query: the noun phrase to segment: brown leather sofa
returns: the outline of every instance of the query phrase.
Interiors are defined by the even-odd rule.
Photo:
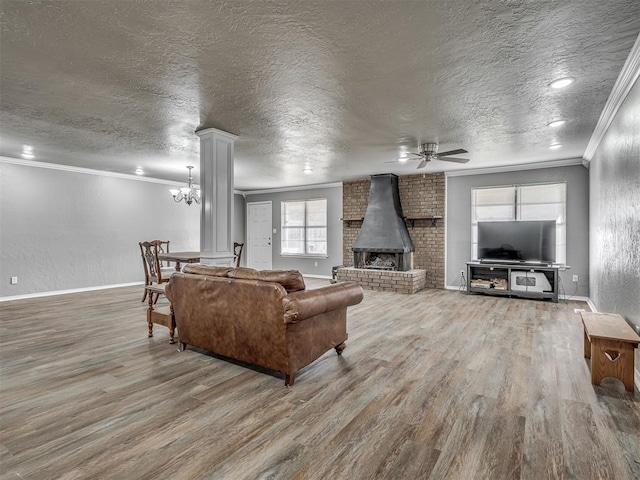
[[[259,271],[248,268],[217,267],[194,264],[185,266],[182,272],[173,274],[165,290],[173,308],[181,350],[188,345],[208,350],[217,354],[284,373],[286,386],[293,385],[295,373],[332,348],[341,354],[347,338],[346,323],[346,307],[362,302],[363,290],[356,282],[344,282],[306,291],[302,275],[297,271]]]

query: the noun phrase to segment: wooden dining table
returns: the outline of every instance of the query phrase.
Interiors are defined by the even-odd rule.
[[[181,263],[200,263],[200,252],[168,252],[166,253],[158,253],[158,259],[162,261],[166,261],[175,262],[175,267],[176,271],[181,271]]]

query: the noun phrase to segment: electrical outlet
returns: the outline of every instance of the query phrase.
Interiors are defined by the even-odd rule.
[[[573,275],[572,280],[573,282],[577,283],[578,281],[578,275]]]
[[[13,285],[18,284],[18,277],[16,276],[12,277],[11,276],[10,283],[11,284]]]
[[[319,266],[318,265],[318,263],[316,260],[315,262],[315,267]]]
[[[463,276],[464,276],[464,272],[465,274],[464,270],[460,270],[460,275]]]

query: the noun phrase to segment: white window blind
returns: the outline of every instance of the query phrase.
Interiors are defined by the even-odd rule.
[[[515,220],[515,213],[516,187],[512,186],[506,187],[473,189],[473,203],[475,207],[472,212],[473,216],[472,221],[477,224],[478,221],[510,221]]]
[[[291,201],[281,202],[281,255],[320,255],[325,256],[327,252],[327,199],[315,199],[311,200]]]
[[[518,185],[472,189],[472,258],[477,258],[477,223],[484,221],[519,221],[556,220],[556,263],[566,264],[566,182],[561,183]]]

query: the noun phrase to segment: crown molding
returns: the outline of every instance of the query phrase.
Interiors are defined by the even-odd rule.
[[[239,191],[245,197],[250,195],[265,194],[285,192],[292,191],[307,190],[311,190],[325,188],[334,188],[343,186],[343,182],[331,182],[333,183],[328,183],[309,185],[295,186],[278,188],[258,190],[246,191]]]
[[[219,136],[231,141],[235,141],[240,136],[215,128],[212,127],[203,129],[196,131],[195,134],[200,137],[206,136],[215,135]]]
[[[125,179],[165,185],[183,187],[186,182],[178,182],[142,176],[105,171],[65,165],[42,162],[31,160],[18,159],[10,157],[0,156],[0,163],[8,163],[39,168],[43,168],[57,170],[101,176]],[[244,191],[234,190],[234,194],[244,195]],[[200,188],[200,185],[193,183],[194,188]]]
[[[523,164],[506,165],[502,166],[448,171],[445,172],[445,177],[452,177],[474,175],[500,173],[529,170],[542,169],[560,167],[579,165],[583,164],[583,158],[574,158],[565,159],[542,162]]]
[[[0,156],[0,163],[7,163],[31,167],[42,168],[69,172],[108,177],[152,183],[181,187],[185,185],[185,182],[178,182],[142,176],[105,171],[73,166],[42,162],[31,160],[18,159],[10,157]],[[199,185],[194,184],[197,189]]]
[[[590,162],[615,116],[617,112],[640,75],[640,34],[635,42],[625,63],[616,81],[598,121],[583,155],[585,161]]]

